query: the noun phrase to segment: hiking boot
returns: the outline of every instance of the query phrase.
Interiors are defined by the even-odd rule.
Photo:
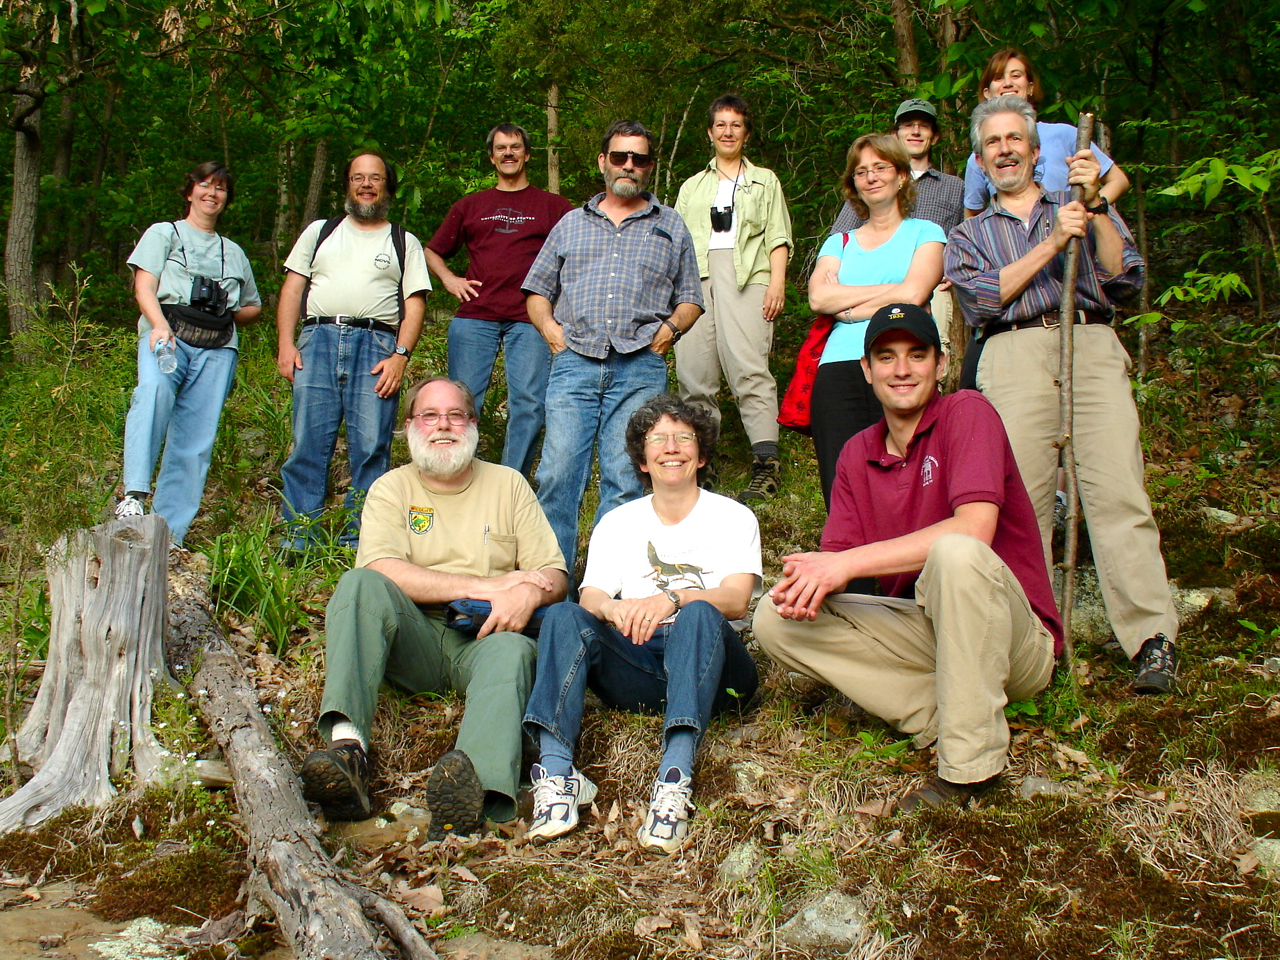
[[[143,517],[146,513],[145,504],[132,494],[126,494],[117,504],[114,511],[115,519],[125,519]]]
[[[660,855],[669,855],[678,851],[686,839],[689,831],[688,816],[695,808],[691,801],[692,790],[690,777],[684,777],[679,769],[672,767],[667,772],[665,778],[654,783],[650,807],[637,836],[640,847],[647,852]]]
[[[1157,634],[1144,642],[1138,654],[1133,658],[1136,674],[1133,686],[1135,693],[1164,695],[1173,692],[1177,666],[1177,657],[1175,645],[1162,634]]]
[[[975,797],[981,796],[998,786],[1002,776],[998,774],[985,780],[972,783],[956,783],[935,775],[930,777],[922,784],[909,791],[897,802],[896,813],[912,814],[922,807],[934,810],[953,805],[963,809]]]
[[[329,748],[315,751],[306,758],[300,772],[304,798],[321,806],[328,820],[357,821],[371,817],[372,808],[369,793],[371,774],[371,762],[365,750],[357,739],[339,739],[330,744]]]
[[[571,768],[570,776],[563,777],[550,775],[541,764],[534,764],[532,768],[534,803],[530,829],[526,833],[526,838],[548,840],[570,832],[579,823],[579,807],[589,806],[597,794],[596,785],[575,768]]]
[[[465,752],[455,749],[443,755],[437,762],[428,779],[425,790],[426,805],[430,814],[430,822],[427,835],[427,840],[442,840],[449,833],[461,836],[478,832],[483,825],[484,788],[471,761]]]
[[[754,455],[752,462],[752,476],[746,487],[737,498],[742,503],[772,499],[779,492],[781,467],[779,457]]]

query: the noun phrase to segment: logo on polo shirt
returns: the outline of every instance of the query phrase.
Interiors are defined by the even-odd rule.
[[[930,485],[934,479],[934,469],[940,466],[939,461],[932,455],[927,455],[924,460],[921,467],[921,475],[922,487]]]
[[[385,270],[391,265],[391,259],[386,253],[378,253],[374,259],[374,265],[380,270]]]
[[[408,509],[408,527],[414,533],[420,535],[428,533],[433,527],[435,511],[433,507],[416,507],[411,505]]]

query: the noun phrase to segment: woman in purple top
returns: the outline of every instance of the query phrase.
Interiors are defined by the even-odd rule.
[[[1043,93],[1035,71],[1029,59],[1017,49],[1009,47],[997,51],[990,59],[980,78],[979,87],[983,101],[1003,95],[1018,95],[1038,108]],[[1072,124],[1036,121],[1040,144],[1040,158],[1037,164],[1035,178],[1048,191],[1067,190],[1068,158],[1075,152],[1076,130]],[[965,218],[975,215],[985,207],[994,190],[972,155],[965,169]],[[1122,170],[1094,142],[1090,145],[1101,166],[1101,195],[1113,204],[1129,189],[1129,180]]]

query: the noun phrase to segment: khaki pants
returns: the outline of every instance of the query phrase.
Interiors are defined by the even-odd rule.
[[[950,288],[943,290],[936,287],[928,306],[937,327],[944,353],[949,356],[951,352],[951,341],[950,337],[953,312],[953,298]]]
[[[1145,487],[1138,418],[1129,379],[1131,360],[1109,325],[1090,324],[1075,327],[1073,368],[1074,412],[1073,440],[1081,502],[1088,529],[1106,610],[1117,640],[1131,659],[1146,639],[1160,633],[1174,640],[1179,626],[1160,549],[1160,540]],[[1059,329],[1030,329],[998,333],[984,346],[977,372],[977,385],[1001,414],[1024,483],[1036,512],[1048,562],[1059,455],[1053,444],[1059,434]]]
[[[936,740],[940,776],[957,783],[979,782],[1000,772],[1006,764],[1009,734],[1003,709],[1008,702],[1028,699],[1047,685],[1053,670],[1053,638],[1032,609],[1015,575],[984,542],[964,534],[946,534],[935,540],[916,585],[916,600],[850,595],[829,596],[815,622],[781,619],[768,596],[759,601],[752,630],[761,647],[780,664],[836,687],[862,707],[912,737],[919,748]]]
[[[701,282],[706,311],[675,346],[676,371],[682,398],[708,412],[719,427],[721,416],[716,400],[722,371],[738,406],[749,443],[777,442],[779,436],[777,386],[768,364],[773,335],[773,322],[763,319],[764,284],[749,284],[740,291],[737,287],[732,250],[713,250],[708,255],[709,277]]]

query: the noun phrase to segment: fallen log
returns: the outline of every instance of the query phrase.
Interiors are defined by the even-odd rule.
[[[152,515],[139,520],[113,521],[63,535],[50,551],[46,565],[51,601],[52,619],[48,653],[38,694],[14,741],[18,758],[37,770],[34,777],[0,804],[0,833],[37,825],[73,805],[99,805],[117,793],[112,783],[132,767],[138,781],[146,782],[161,774],[166,754],[150,730],[153,681],[163,673],[163,638],[169,535],[162,517]]]
[[[168,655],[175,669],[196,668],[188,689],[230,767],[237,804],[249,839],[250,894],[269,909],[299,960],[381,960],[379,925],[409,960],[439,960],[399,906],[367,889],[335,865],[320,844],[317,826],[308,811],[295,775],[278,750],[260,707],[256,689],[210,611],[207,576],[180,554],[171,568]]]

